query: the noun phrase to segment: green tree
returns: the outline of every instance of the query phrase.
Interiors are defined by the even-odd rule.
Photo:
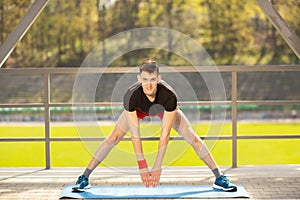
[[[135,28],[156,26],[179,31],[198,41],[208,52],[217,64],[274,64],[299,63],[299,60],[259,8],[255,1],[241,0],[129,0],[122,1],[108,0],[77,0],[71,1],[51,0],[8,59],[5,65],[9,67],[42,67],[79,66],[90,51],[101,42],[110,37],[121,32]],[[0,2],[0,42],[2,43],[24,15],[28,9],[32,5],[32,1],[26,0],[6,0]],[[163,63],[171,65],[182,65],[187,64],[183,59],[171,53],[155,49],[145,49],[131,52],[123,56],[112,64],[118,66],[135,66],[144,58],[151,56]],[[271,0],[274,5],[293,30],[299,35],[300,31],[300,21],[298,15],[300,5],[299,0]],[[176,42],[169,36],[168,41],[169,49],[175,48]],[[108,54],[110,49],[103,44],[103,58]],[[128,48],[132,45],[129,39]],[[135,39],[132,35],[131,40]]]

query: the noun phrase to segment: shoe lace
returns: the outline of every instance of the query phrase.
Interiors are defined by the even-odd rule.
[[[80,175],[76,183],[77,184],[79,184],[83,181],[84,177],[82,174],[81,177]]]
[[[222,182],[226,183],[228,185],[230,182],[228,178],[224,175],[222,177]]]

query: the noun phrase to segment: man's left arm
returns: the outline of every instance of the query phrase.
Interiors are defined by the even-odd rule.
[[[162,128],[159,142],[158,146],[158,150],[155,162],[151,172],[152,184],[153,187],[157,186],[160,180],[161,170],[161,168],[163,160],[167,147],[169,139],[170,133],[172,127],[174,122],[175,116],[176,111],[170,111],[172,112],[165,111],[163,116],[162,123]]]

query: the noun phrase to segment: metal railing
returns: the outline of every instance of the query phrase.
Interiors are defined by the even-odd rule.
[[[300,139],[300,133],[297,135],[276,135],[244,136],[238,136],[237,131],[237,127],[238,105],[256,104],[257,105],[300,105],[300,100],[239,100],[237,94],[238,84],[237,79],[239,73],[248,72],[300,72],[300,65],[286,65],[268,66],[264,65],[260,66],[255,66],[220,66],[213,68],[208,66],[194,67],[186,66],[180,67],[176,67],[176,72],[224,72],[231,73],[231,100],[219,101],[204,101],[180,102],[181,105],[231,105],[231,113],[232,135],[230,136],[209,137],[201,138],[207,140],[232,140],[232,167],[237,167],[237,140],[254,139]],[[50,157],[50,143],[56,141],[95,141],[104,140],[104,138],[53,138],[50,137],[50,107],[64,107],[68,106],[72,107],[77,106],[113,106],[111,102],[81,103],[52,103],[50,100],[50,76],[56,74],[99,73],[132,73],[132,68],[122,67],[123,68],[115,67],[113,68],[79,68],[53,68],[18,68],[8,69],[4,68],[0,69],[0,74],[21,75],[42,75],[44,78],[43,84],[44,95],[44,99],[43,103],[0,103],[0,108],[32,107],[44,107],[44,119],[45,133],[43,138],[32,138],[28,137],[24,138],[0,138],[0,142],[45,142],[45,151],[46,169],[51,168]],[[182,137],[171,137],[170,140],[182,140]],[[158,140],[158,137],[153,137],[151,138],[143,138],[147,140]],[[129,138],[125,138],[122,140],[129,140]]]

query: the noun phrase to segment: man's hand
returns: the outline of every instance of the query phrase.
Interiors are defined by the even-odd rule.
[[[142,168],[144,169],[140,169],[140,174],[143,184],[147,187],[149,187],[152,183],[151,178],[151,174],[148,168]]]
[[[154,167],[151,172],[151,181],[152,179],[151,184],[152,187],[156,187],[159,183],[160,182],[161,170],[162,172],[161,168],[155,169]]]

